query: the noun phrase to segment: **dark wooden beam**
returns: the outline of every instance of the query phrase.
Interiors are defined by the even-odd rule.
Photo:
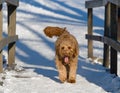
[[[110,4],[112,3],[107,3],[107,5],[105,7],[105,15],[104,28],[104,36],[106,37],[110,37]],[[103,66],[107,67],[108,68],[110,64],[110,59],[109,61],[110,54],[109,56],[110,52],[109,53],[110,49],[109,45],[104,43],[104,47],[103,58]]]
[[[110,14],[111,15],[110,22],[111,20],[110,24],[111,22],[110,27],[110,33],[111,39],[112,39],[116,41],[117,41],[117,36],[118,26],[117,28],[118,24],[118,9],[117,5],[111,3]],[[112,47],[111,46],[111,51],[110,56],[111,64],[110,68],[111,67],[110,71],[112,74],[116,74],[117,76],[117,51]],[[116,1],[117,0],[115,0],[115,1]]]

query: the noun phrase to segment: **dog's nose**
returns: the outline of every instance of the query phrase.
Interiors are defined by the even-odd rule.
[[[69,51],[64,51],[65,55],[68,56],[69,55]]]

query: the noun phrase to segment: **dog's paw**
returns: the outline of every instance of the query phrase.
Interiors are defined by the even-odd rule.
[[[60,78],[61,83],[64,83],[66,80],[66,78]]]
[[[70,79],[66,81],[69,83],[76,83],[76,80],[74,79]]]

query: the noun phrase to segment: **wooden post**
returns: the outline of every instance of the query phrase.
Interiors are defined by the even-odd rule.
[[[2,38],[2,32],[3,28],[2,30],[3,26],[3,22],[2,19],[3,21],[2,8],[2,4],[0,4],[0,41]],[[0,51],[0,74],[3,70],[3,62],[2,55],[2,51]]]
[[[106,37],[110,37],[110,3],[108,3],[105,7],[105,18],[104,29],[105,27],[104,36]],[[104,52],[103,57],[103,66],[108,67],[109,67],[109,45],[105,44],[104,45],[104,50],[103,54]]]
[[[92,8],[88,8],[88,35],[92,35],[93,33],[93,13]],[[88,38],[88,58],[93,58],[93,40],[89,40]]]
[[[120,41],[120,8],[118,8],[118,41]]]
[[[118,21],[118,13],[117,15],[118,11],[117,12],[118,7],[117,6],[111,3],[111,11],[110,9],[111,15],[111,21],[110,19],[111,23],[110,27],[111,29],[111,38],[116,41],[117,41],[117,29],[118,23],[117,25]],[[116,74],[117,76],[117,51],[113,48],[111,46],[111,54],[110,52],[111,56],[110,54],[111,62],[111,67],[110,71],[112,74]]]
[[[18,7],[11,5],[8,4],[8,36],[12,36],[16,35],[16,8]],[[13,66],[15,63],[15,47],[16,45],[14,41],[12,44],[11,42],[8,46],[8,64],[9,66]]]

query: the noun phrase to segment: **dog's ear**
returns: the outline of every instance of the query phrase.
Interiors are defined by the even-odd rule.
[[[79,53],[79,47],[76,43],[75,45],[75,49],[74,52],[73,57],[76,57]]]
[[[59,52],[60,44],[58,46],[57,44],[55,48],[56,52],[56,55],[59,55]]]

